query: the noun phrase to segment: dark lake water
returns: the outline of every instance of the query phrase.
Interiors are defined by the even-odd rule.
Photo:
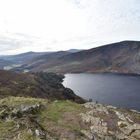
[[[65,77],[63,84],[66,87],[70,88],[78,95],[86,99],[92,98],[91,99],[94,101],[98,101],[99,103],[116,106],[121,107],[123,107],[133,109],[140,111],[140,76],[125,75],[111,74],[87,74],[81,73],[83,74],[66,74]]]

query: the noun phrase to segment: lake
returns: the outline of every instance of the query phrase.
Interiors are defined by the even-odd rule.
[[[70,88],[78,95],[86,99],[90,99],[90,98],[94,101],[98,101],[99,103],[116,106],[119,107],[123,107],[140,111],[140,76],[115,74],[111,74],[107,73],[103,74],[88,74],[82,73],[80,74],[66,74],[65,77],[63,84],[66,87]]]

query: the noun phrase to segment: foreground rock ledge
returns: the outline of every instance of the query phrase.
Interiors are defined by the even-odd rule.
[[[45,99],[34,98],[16,97],[8,97],[0,100],[0,140],[33,140],[31,139],[38,140],[140,140],[140,113],[138,112],[110,106],[107,106],[90,102],[83,104],[78,104],[74,102],[67,100],[58,100],[52,101]]]
[[[89,124],[89,130],[82,130],[81,132],[85,134],[90,140],[140,140],[140,113],[135,111],[132,111],[124,109],[120,109],[115,107],[109,106],[105,106],[101,104],[98,104],[91,102],[89,103],[84,104],[85,109],[86,108],[89,109],[86,113],[82,113],[80,114],[84,122]]]

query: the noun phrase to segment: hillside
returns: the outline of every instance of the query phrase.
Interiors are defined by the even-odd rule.
[[[33,60],[29,62],[25,65],[21,67],[22,70],[27,69],[31,71],[40,71],[62,73],[66,73],[87,72],[106,72],[127,73],[131,73],[140,74],[140,42],[138,41],[122,41],[124,42],[120,42],[107,45],[95,48],[74,53],[66,54],[62,56],[57,57],[53,57],[49,56],[52,54],[46,55],[45,56],[47,57],[40,57]]]
[[[18,97],[7,97],[9,98],[0,99],[0,140],[140,140],[140,113],[124,109],[112,107],[94,103],[78,104],[70,101],[53,101],[51,102],[45,99],[30,98]]]
[[[63,78],[65,78],[61,75],[58,75],[50,73],[27,73],[29,74],[18,73],[7,71],[0,70],[0,98],[2,98],[10,96],[16,96],[40,98],[45,98],[51,100],[61,100],[68,99],[77,102],[81,103],[85,101],[81,98],[75,95],[72,90],[69,89],[64,87],[62,84]]]
[[[66,51],[50,52],[28,52],[15,55],[1,55],[0,58],[0,69],[9,70],[14,69],[18,69],[18,67],[20,71],[20,66],[24,66],[26,64],[34,63],[34,65],[35,65],[39,63],[47,63],[47,62],[52,60],[53,59],[57,59],[55,58],[62,57],[64,55],[76,52],[79,52],[80,50],[75,49],[71,49]]]
[[[15,64],[21,64],[25,62],[33,59],[34,58],[44,54],[48,54],[50,52],[25,52],[27,53],[23,53],[15,55],[1,55],[0,58],[6,61],[6,60],[11,62]]]
[[[0,69],[2,69],[7,66],[10,65],[14,64],[13,63],[13,62],[7,60],[1,59],[0,60]]]

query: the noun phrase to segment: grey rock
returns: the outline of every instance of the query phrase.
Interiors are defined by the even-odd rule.
[[[133,121],[132,121],[131,117],[128,113],[124,113],[120,111],[116,107],[108,106],[103,105],[91,102],[84,104],[84,107],[89,109],[87,110],[90,110],[85,113],[82,113],[80,114],[83,121],[84,122],[90,124],[89,130],[83,130],[82,133],[86,135],[91,140],[92,138],[95,140],[140,140],[140,124]],[[132,113],[134,112],[130,111],[132,115]],[[129,112],[128,109],[127,111]],[[138,113],[137,111],[136,113]]]
[[[138,130],[134,131],[131,135],[131,136],[136,138],[139,139],[140,139],[140,130]]]

